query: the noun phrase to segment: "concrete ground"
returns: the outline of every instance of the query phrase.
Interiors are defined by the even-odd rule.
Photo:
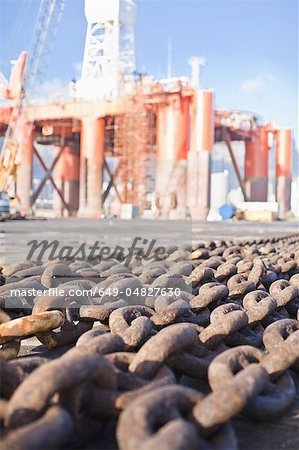
[[[211,222],[157,221],[135,220],[130,221],[110,220],[57,219],[50,219],[46,221],[35,220],[31,221],[19,221],[0,223],[0,262],[12,263],[20,261],[26,258],[29,249],[28,242],[35,240],[59,241],[59,248],[69,245],[76,249],[83,242],[91,244],[98,240],[101,245],[130,244],[134,238],[139,236],[145,239],[156,239],[158,244],[174,245],[187,244],[204,239],[237,239],[284,235],[299,232],[299,224],[295,222],[254,223],[242,222]],[[286,415],[279,420],[271,422],[260,422],[246,419],[240,416],[233,421],[237,436],[240,450],[297,450],[299,446],[299,376],[294,374],[294,378],[297,385],[297,396],[291,408]],[[22,354],[42,354],[46,351],[48,358],[52,355],[34,338],[23,341]],[[97,444],[96,448],[104,450],[115,448],[115,442],[110,440],[111,436]]]
[[[156,245],[178,245],[187,244],[204,239],[242,239],[246,237],[255,238],[267,236],[275,236],[299,232],[299,222],[274,222],[270,223],[236,222],[208,222],[149,220],[134,219],[130,221],[122,220],[108,220],[76,219],[70,218],[68,219],[30,220],[20,221],[13,221],[0,223],[0,263],[12,263],[26,259],[31,247],[28,243],[33,240],[41,241],[46,240],[50,242],[58,240],[58,251],[67,244],[75,250],[84,242],[90,247],[98,240],[100,246],[108,245],[113,249],[116,245],[129,246],[135,237],[140,237],[147,240],[156,239]]]

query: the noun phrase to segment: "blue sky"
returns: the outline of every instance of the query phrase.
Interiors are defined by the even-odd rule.
[[[191,75],[187,59],[192,55],[203,55],[208,63],[203,69],[202,83],[204,87],[215,89],[217,106],[254,111],[266,119],[272,119],[280,126],[291,126],[298,132],[298,24],[298,5],[297,0],[157,0],[137,0],[138,12],[136,35],[138,69],[158,77],[166,77],[168,41],[170,37],[172,44],[172,57],[173,75]],[[86,25],[83,0],[67,0],[64,14],[55,44],[50,66],[43,87],[44,91],[50,93],[62,91],[70,79],[78,76],[83,55]],[[0,0],[0,70],[8,76],[9,70],[9,60],[15,58],[21,50],[28,47],[39,4],[39,0]]]

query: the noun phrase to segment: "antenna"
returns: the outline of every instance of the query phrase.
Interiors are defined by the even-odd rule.
[[[172,41],[171,36],[169,36],[168,41],[168,48],[167,65],[167,78],[171,78],[172,74]]]
[[[190,64],[191,68],[191,84],[195,87],[200,88],[201,86],[201,66],[205,66],[206,62],[205,58],[198,56],[193,56],[189,58],[188,63]]]

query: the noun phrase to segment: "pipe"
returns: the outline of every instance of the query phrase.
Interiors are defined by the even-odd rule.
[[[227,129],[224,129],[224,139],[228,149],[235,173],[237,177],[239,185],[241,189],[244,199],[245,202],[248,201],[246,190],[245,191],[244,186],[239,168],[237,161],[235,157],[231,142],[231,139]]]
[[[104,118],[84,117],[81,122],[80,158],[80,180],[79,203],[79,207],[78,216],[82,217],[97,218],[101,217],[102,207],[102,177],[104,154]]]
[[[213,104],[214,98],[214,92],[211,90],[196,90],[193,97],[191,112],[191,148],[188,157],[188,205],[192,219],[197,220],[206,220],[210,207],[211,166],[211,156],[214,140],[214,108]]]
[[[79,169],[80,165],[79,154],[79,147],[74,144],[76,143],[71,143],[64,147],[63,151],[53,170],[54,179],[57,186],[60,190],[68,207],[68,215],[74,215],[79,206]],[[64,215],[65,209],[60,197],[56,191],[54,191],[54,208],[56,216],[61,217]],[[59,152],[60,148],[55,151]]]
[[[292,130],[289,128],[282,128],[276,130],[276,198],[279,205],[279,218],[284,219],[287,213],[291,208],[291,193],[292,171]]]
[[[268,197],[268,157],[270,148],[268,144],[268,130],[266,126],[261,126],[252,132],[251,139],[247,140],[245,144],[245,189],[249,201],[267,201]]]
[[[34,136],[33,127],[28,123],[23,127],[22,134],[22,139],[19,140],[23,143],[18,151],[19,163],[17,166],[16,179],[16,193],[22,210],[27,213],[31,211],[32,205],[32,184],[33,162],[34,147],[33,146],[33,134]]]
[[[182,97],[181,92],[176,93],[171,93],[166,96],[166,102],[158,104],[157,109],[157,162],[156,185],[156,203],[159,216],[166,218],[170,217],[177,218],[181,216],[185,218],[186,210],[186,163],[189,144],[189,128],[190,124],[189,109],[190,101],[189,97]]]

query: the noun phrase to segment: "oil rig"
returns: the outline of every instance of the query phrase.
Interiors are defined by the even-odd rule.
[[[32,211],[46,183],[51,183],[54,191],[53,209],[56,217],[69,216],[92,218],[103,218],[103,211],[112,207],[120,213],[126,211],[133,216],[136,210],[141,217],[186,218],[205,220],[209,214],[211,195],[211,159],[215,142],[222,142],[226,145],[244,200],[251,202],[266,202],[268,198],[269,152],[275,152],[275,194],[280,217],[284,218],[290,209],[292,169],[292,129],[273,126],[270,122],[262,123],[255,114],[214,108],[214,90],[201,87],[200,72],[203,61],[200,57],[190,57],[191,77],[168,77],[159,81],[136,71],[135,52],[135,40],[136,4],[134,0],[85,0],[85,12],[87,27],[81,78],[71,84],[71,97],[65,101],[32,102],[30,93],[41,66],[45,69],[44,57],[48,55],[64,9],[64,0],[42,0],[31,47],[28,54],[23,51],[13,67],[10,82],[1,84],[1,96],[7,101],[0,106],[0,136],[4,137],[0,160],[0,191],[6,191],[17,198],[21,208],[27,212]],[[245,147],[244,176],[240,171],[232,145],[233,141],[243,141]],[[48,166],[40,149],[42,145],[51,145],[54,152],[52,163]],[[33,165],[37,160],[45,172],[38,184],[33,184]]]

